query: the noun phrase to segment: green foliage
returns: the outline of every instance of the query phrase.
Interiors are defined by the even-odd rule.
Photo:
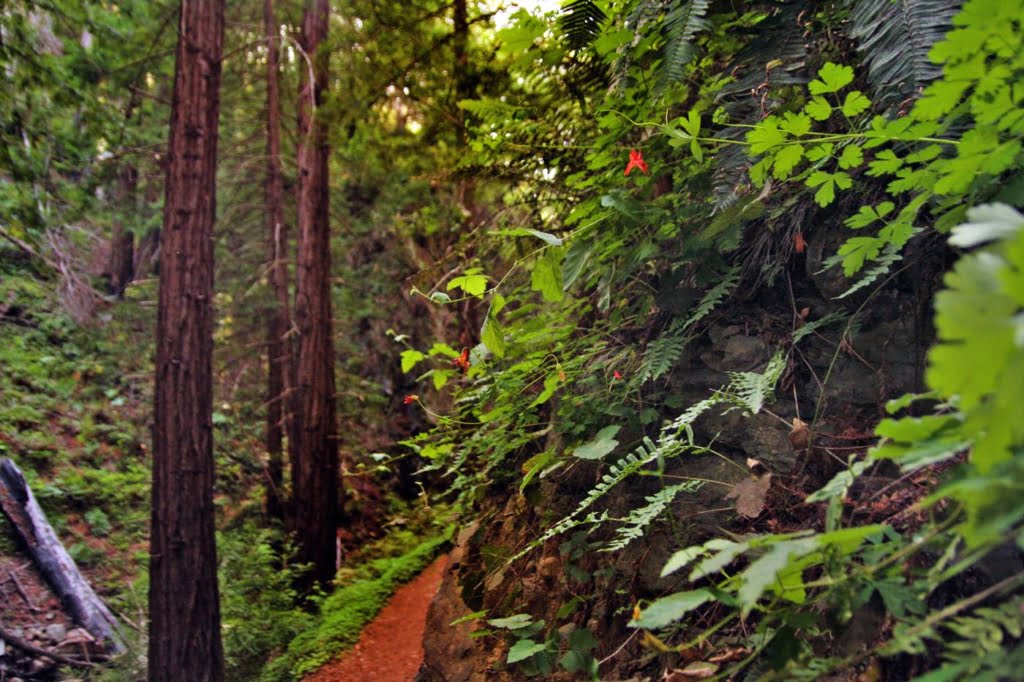
[[[903,652],[920,654],[925,651],[929,641],[943,645],[945,663],[936,670],[915,678],[915,682],[935,682],[960,679],[992,680],[1009,679],[1017,675],[1022,658],[1020,639],[1024,633],[1024,617],[1021,610],[1022,600],[1018,598],[996,607],[976,609],[971,615],[958,617],[937,627],[905,627],[897,629],[887,649],[889,653]]]
[[[556,664],[570,673],[588,673],[597,679],[597,663],[590,651],[598,647],[598,642],[588,629],[572,629],[565,637],[565,646],[559,658],[560,643],[556,633],[552,632],[541,643],[535,639],[545,628],[545,620],[534,621],[530,614],[517,614],[506,618],[491,619],[486,622],[493,627],[506,630],[515,641],[510,647],[506,659],[507,664],[515,664],[520,672],[529,677],[551,675],[555,670]]]
[[[256,679],[264,662],[284,650],[295,636],[313,624],[313,617],[298,607],[294,584],[305,568],[290,562],[291,548],[286,546],[282,553],[273,548],[281,542],[280,534],[248,524],[240,528],[218,534],[217,542],[219,559],[218,578],[220,583],[222,632],[225,655],[226,676],[230,679]]]
[[[936,325],[940,342],[929,352],[928,383],[947,406],[942,413],[932,416],[882,421],[877,431],[889,441],[872,452],[875,458],[891,458],[908,470],[950,459],[969,446],[971,470],[935,493],[934,500],[947,497],[960,501],[967,516],[961,532],[968,544],[974,546],[998,540],[1024,518],[1024,489],[1019,485],[1022,461],[1019,450],[1024,440],[1024,432],[1016,420],[1008,418],[1021,402],[1024,382],[1024,351],[1021,346],[1020,317],[1024,302],[1024,217],[1007,206],[989,205],[968,210],[967,223],[954,229],[950,241],[965,246],[985,245],[981,249],[963,256],[946,278],[946,289],[936,297]]]
[[[771,393],[785,365],[781,355],[775,355],[762,373],[747,372],[730,374],[731,382],[708,398],[691,406],[663,428],[657,442],[647,438],[633,451],[609,466],[607,471],[572,512],[531,542],[511,558],[511,562],[525,555],[549,539],[581,525],[597,525],[608,520],[607,512],[582,515],[613,488],[640,472],[653,463],[657,463],[659,471],[663,467],[665,461],[686,453],[701,454],[707,450],[693,441],[692,423],[701,415],[716,406],[725,406],[730,409],[743,409],[757,414]],[[621,537],[625,539],[635,533],[638,525],[642,529],[651,519],[643,519],[644,512],[640,511],[638,516],[631,516]],[[654,511],[648,510],[653,515],[663,510],[670,500],[652,500]],[[692,491],[693,485],[685,488]]]
[[[909,473],[969,451],[968,464],[924,501],[954,500],[957,504],[949,523],[928,527],[934,543],[949,549],[924,577],[907,579],[889,568],[909,547],[884,526],[855,524],[827,532],[712,539],[677,551],[663,567],[663,576],[691,566],[688,581],[713,580],[713,587],[681,592],[653,601],[631,624],[635,628],[664,628],[713,600],[745,617],[760,610],[759,633],[774,633],[794,612],[814,604],[856,606],[876,591],[893,617],[900,620],[890,640],[881,650],[885,655],[926,653],[928,642],[940,644],[947,663],[919,679],[998,679],[1018,658],[1017,648],[1008,645],[1007,637],[1020,638],[1020,608],[977,608],[971,615],[958,616],[993,594],[1008,593],[1021,586],[1020,576],[1012,576],[943,609],[927,609],[922,598],[1002,543],[1019,540],[1024,513],[1022,454],[1024,439],[1013,418],[1024,377],[1016,374],[1024,362],[1018,319],[1024,306],[1019,274],[1024,271],[1024,217],[1005,206],[993,205],[967,210],[967,223],[954,229],[950,242],[982,248],[963,256],[946,278],[947,287],[936,299],[936,325],[940,338],[929,354],[929,399],[941,399],[936,414],[883,420],[875,431],[885,440],[870,452],[870,460],[854,461],[807,501],[839,501],[873,460],[892,459]],[[841,660],[824,660],[807,651],[789,656],[789,675],[818,674],[844,664]],[[962,543],[974,552],[961,562],[950,567],[950,552]],[[888,405],[892,413],[908,407],[911,396]],[[825,574],[808,584],[805,575],[815,568]],[[749,563],[739,571],[726,570],[745,556]]]

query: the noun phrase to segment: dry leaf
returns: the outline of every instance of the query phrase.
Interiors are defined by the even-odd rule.
[[[739,483],[726,495],[726,499],[736,498],[736,509],[739,514],[748,518],[755,518],[760,515],[764,508],[766,495],[770,485],[771,473],[766,473],[761,476],[748,478]]]
[[[742,648],[735,648],[733,649],[727,649],[720,653],[708,658],[708,661],[714,663],[725,663],[741,659],[750,653],[748,649]]]
[[[756,467],[764,465],[757,459],[748,457],[746,461],[748,468],[752,470]]]
[[[681,669],[666,670],[663,674],[662,678],[662,682],[688,682],[692,680],[707,679],[712,677],[718,672],[718,666],[713,663],[698,661],[692,663]]]
[[[798,418],[794,418],[792,422],[792,428],[788,436],[790,443],[794,450],[801,450],[805,449],[810,445],[811,435],[809,425]]]

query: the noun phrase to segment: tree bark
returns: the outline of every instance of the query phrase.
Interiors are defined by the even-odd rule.
[[[267,476],[266,499],[268,518],[284,520],[282,491],[283,479],[283,445],[285,432],[294,439],[294,412],[292,408],[294,377],[294,355],[289,331],[291,327],[289,304],[287,252],[288,230],[283,217],[283,183],[280,154],[280,110],[278,84],[279,29],[275,17],[273,0],[264,0],[264,19],[268,53],[267,60],[267,158],[265,198],[268,233],[269,276],[276,303],[270,307],[267,323],[268,382],[266,445],[269,458]]]
[[[214,474],[212,433],[213,229],[216,211],[215,184],[219,104],[224,28],[224,0],[182,0],[171,112],[166,189],[161,238],[156,367],[149,607],[148,681],[153,682],[220,682],[224,677],[215,548],[213,494]]]
[[[107,268],[109,279],[107,292],[122,299],[126,286],[134,280],[134,234],[125,227],[126,217],[131,211],[137,184],[137,171],[129,164],[125,164],[119,171],[117,196],[118,210],[124,212],[114,223],[110,249],[110,256]]]
[[[298,427],[295,448],[291,450],[294,516],[293,520],[298,542],[298,560],[312,564],[314,568],[299,587],[305,591],[316,581],[329,590],[335,574],[336,519],[338,507],[338,454],[330,271],[331,267],[328,184],[328,149],[321,107],[327,90],[328,74],[328,54],[319,48],[327,36],[329,7],[327,0],[311,0],[304,13],[301,46],[313,63],[313,82],[303,68],[299,96],[298,191],[298,247],[295,321],[299,336],[296,388],[301,407],[297,415]]]

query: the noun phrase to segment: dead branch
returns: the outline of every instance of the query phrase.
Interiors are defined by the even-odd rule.
[[[97,667],[97,663],[72,658],[36,646],[12,634],[0,624],[0,638],[15,647],[34,656],[38,656],[45,657],[60,663],[75,667]],[[104,656],[97,656],[97,660],[109,660]]]

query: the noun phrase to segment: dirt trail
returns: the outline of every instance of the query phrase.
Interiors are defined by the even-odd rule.
[[[367,625],[354,648],[308,677],[303,682],[412,682],[422,662],[423,656],[422,643],[425,627],[427,609],[440,584],[443,571],[447,563],[447,556],[441,556],[411,582],[399,589],[372,622]]]

